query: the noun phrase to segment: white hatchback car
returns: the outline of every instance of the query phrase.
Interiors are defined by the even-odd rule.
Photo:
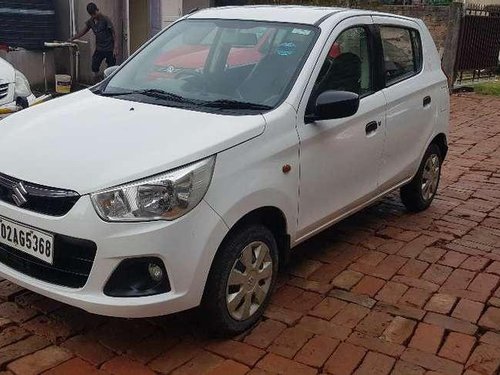
[[[125,317],[159,316],[200,306],[215,332],[230,334],[245,330],[257,321],[268,303],[279,269],[294,246],[400,187],[403,202],[411,212],[427,209],[437,190],[442,162],[446,154],[449,111],[448,87],[432,37],[421,20],[367,11],[327,8],[257,6],[214,8],[188,15],[158,35],[99,85],[10,116],[0,128],[0,275],[33,291],[98,314]]]
[[[0,116],[1,114],[17,110],[18,107],[27,107],[35,101],[36,97],[32,94],[29,82],[24,75],[4,59],[0,58]]]

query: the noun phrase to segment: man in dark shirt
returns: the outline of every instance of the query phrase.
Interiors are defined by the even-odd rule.
[[[108,67],[116,65],[117,47],[115,30],[111,21],[107,16],[101,14],[95,3],[89,3],[87,6],[87,11],[91,17],[86,23],[84,29],[72,38],[70,40],[72,41],[80,38],[86,34],[91,30],[94,32],[96,39],[96,49],[92,58],[92,70],[97,78],[102,61],[105,60]]]

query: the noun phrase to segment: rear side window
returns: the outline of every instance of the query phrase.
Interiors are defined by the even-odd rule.
[[[390,26],[380,26],[380,33],[382,41],[384,56],[386,86],[390,85],[410,77],[420,72],[422,65],[422,50],[419,33],[413,29]]]

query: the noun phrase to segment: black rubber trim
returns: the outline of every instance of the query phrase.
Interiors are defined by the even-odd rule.
[[[333,15],[342,11],[333,11],[325,15],[315,22],[314,25],[315,26],[319,27],[321,24]]]
[[[371,36],[369,41],[372,53],[372,75],[374,91],[376,92],[381,90],[385,88],[385,66],[383,50],[382,42],[380,34],[380,29],[378,24],[373,24],[368,27],[370,31]]]
[[[112,297],[142,297],[156,295],[170,292],[171,288],[168,276],[164,263],[160,258],[154,257],[141,257],[137,258],[131,258],[123,260],[113,272],[106,284],[103,291],[105,295]],[[160,281],[154,281],[149,274],[148,266],[151,262],[157,265],[162,269],[164,276]]]
[[[0,244],[0,262],[8,267],[33,278],[50,283],[71,288],[81,288],[86,284],[96,255],[97,247],[95,243],[91,241],[55,234],[54,241],[54,256],[52,265],[28,254],[6,245]]]
[[[63,216],[69,212],[79,199],[80,195],[74,191],[49,187],[21,180],[0,173],[0,200],[8,204],[16,206],[13,198],[14,188],[17,184],[22,183],[27,192],[26,196],[27,202],[21,208],[34,212],[51,216]]]

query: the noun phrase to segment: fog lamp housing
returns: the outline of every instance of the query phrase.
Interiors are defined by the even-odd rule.
[[[104,291],[105,295],[113,297],[139,297],[150,296],[165,293],[171,291],[170,283],[168,277],[163,261],[159,258],[155,257],[144,257],[142,258],[131,258],[122,261],[114,271],[105,286]]]

